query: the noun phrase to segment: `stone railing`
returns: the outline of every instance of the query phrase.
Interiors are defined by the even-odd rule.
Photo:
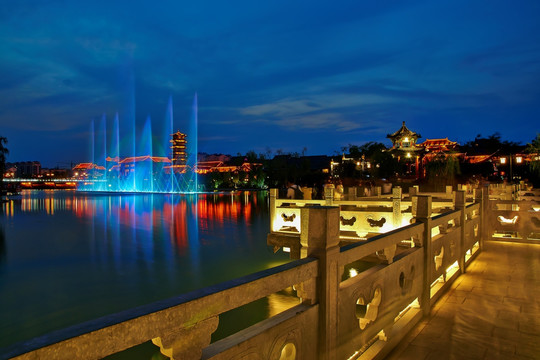
[[[466,204],[464,191],[457,191],[454,210],[433,216],[433,200],[431,196],[416,196],[414,223],[370,238],[365,241],[340,246],[340,208],[335,206],[304,206],[298,209],[301,219],[299,235],[299,259],[284,265],[205,289],[86,323],[14,346],[0,357],[22,359],[97,359],[150,340],[160,347],[163,353],[174,359],[234,359],[247,358],[270,359],[368,359],[381,357],[388,353],[421,318],[429,312],[434,301],[458,275],[462,273],[481,247],[482,203]],[[216,330],[220,314],[292,286],[299,299],[297,305],[224,339],[210,343],[211,334]]]
[[[434,214],[446,212],[455,208],[455,193],[449,185],[445,192],[435,193],[420,193],[418,187],[410,187],[408,197],[403,195],[400,187],[393,187],[391,197],[371,198],[360,198],[356,200],[335,200],[333,196],[333,189],[325,189],[325,200],[304,200],[282,199],[278,198],[278,189],[270,189],[270,233],[267,240],[268,244],[275,247],[275,249],[284,248],[291,252],[293,258],[298,258],[299,241],[302,207],[318,205],[323,206],[340,206],[340,239],[344,242],[364,241],[368,238],[412,223],[416,213],[416,200],[419,195],[432,195],[432,210]],[[480,196],[480,191],[475,191],[473,195]],[[470,198],[469,203],[474,199]]]
[[[310,350],[309,344],[317,335],[318,305],[308,306],[300,304],[280,314],[262,322],[242,332],[210,345],[211,335],[217,328],[220,314],[297,284],[306,283],[314,283],[318,275],[318,259],[307,258],[180,296],[91,321],[15,345],[0,354],[0,358],[31,359],[99,359],[150,340],[161,348],[162,353],[174,359],[197,359],[201,358],[229,359],[240,355],[257,354],[266,358],[279,358],[282,349],[302,348],[301,354],[307,358],[316,358],[316,349]],[[269,337],[273,342],[266,342]]]
[[[486,204],[485,214],[486,230],[486,239],[518,242],[535,243],[540,243],[540,200],[528,199],[534,197],[524,195],[520,198],[528,200],[510,200],[490,199]],[[532,194],[537,193],[529,191]]]

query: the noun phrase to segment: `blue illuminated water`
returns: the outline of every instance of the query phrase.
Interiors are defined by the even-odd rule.
[[[1,206],[0,221],[0,348],[61,328],[140,305],[167,298],[199,288],[248,274],[287,262],[288,256],[282,253],[275,254],[266,244],[266,237],[269,227],[267,195],[261,192],[228,194],[120,194],[82,193],[70,191],[35,191],[25,191],[17,198]]]

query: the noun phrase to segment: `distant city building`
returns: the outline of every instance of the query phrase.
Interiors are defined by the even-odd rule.
[[[70,172],[72,171],[68,169],[54,169],[42,168],[41,171],[40,177],[47,178],[67,178],[71,176]]]
[[[39,161],[28,161],[24,162],[20,162],[6,163],[6,169],[11,169],[10,173],[14,173],[13,177],[22,178],[29,178],[38,177],[41,173],[41,165]]]

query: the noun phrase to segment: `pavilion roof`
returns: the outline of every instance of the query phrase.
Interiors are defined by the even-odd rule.
[[[400,129],[395,132],[391,134],[388,134],[387,137],[393,140],[399,138],[407,136],[408,137],[415,138],[419,138],[422,136],[421,135],[410,130],[406,127],[405,122],[404,120]]]
[[[88,163],[80,163],[73,167],[72,171],[73,170],[89,170],[93,169],[104,170],[105,168],[104,166],[96,165],[98,164]]]
[[[422,146],[453,146],[457,145],[457,142],[450,141],[447,137],[443,139],[427,139],[423,142],[417,145]]]

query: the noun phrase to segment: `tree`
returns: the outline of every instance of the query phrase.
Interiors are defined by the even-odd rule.
[[[519,143],[505,140],[506,141],[501,141],[501,136],[497,131],[495,133],[486,138],[482,137],[479,133],[474,140],[466,143],[460,147],[462,152],[464,152],[470,155],[484,154],[487,155],[496,153],[503,154],[507,154],[516,153],[522,150],[523,146]]]
[[[3,178],[6,166],[6,162],[7,156],[9,153],[9,151],[5,146],[8,142],[7,138],[5,137],[0,136],[0,189],[4,188],[3,187]]]
[[[461,175],[459,160],[454,156],[443,153],[439,153],[431,160],[425,166],[427,174],[428,181],[432,184],[434,184],[436,188],[446,185],[453,185],[456,181],[456,176]]]
[[[527,143],[526,152],[531,154],[532,159],[529,166],[530,172],[533,178],[531,179],[536,187],[540,182],[540,134],[537,134],[536,138],[531,141],[531,143]]]

